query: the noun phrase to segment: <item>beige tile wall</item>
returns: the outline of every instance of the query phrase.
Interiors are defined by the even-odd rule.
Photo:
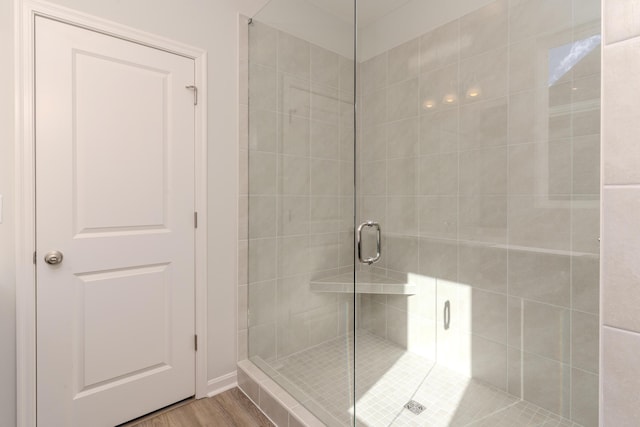
[[[362,142],[359,151],[361,220],[379,220],[383,228],[383,258],[372,270],[380,274],[420,281],[418,296],[361,295],[361,327],[415,351],[587,426],[597,426],[598,352],[598,308],[600,132],[600,43],[570,71],[551,83],[549,59],[559,47],[565,58],[571,43],[601,34],[599,2],[594,0],[500,0],[364,62],[361,67]],[[451,305],[450,329],[443,326],[443,305],[448,300]]]
[[[239,143],[240,181],[238,202],[239,206],[239,225],[238,236],[239,242],[238,265],[238,290],[237,309],[238,321],[237,358],[238,362],[237,377],[238,386],[263,412],[275,425],[292,427],[303,426],[322,426],[321,422],[298,402],[248,360],[248,309],[249,305],[248,296],[248,243],[249,234],[248,163],[249,136],[248,77],[249,43],[248,18],[240,15],[238,24],[239,36],[239,44],[238,48],[240,68],[239,91],[240,104],[239,111]]]
[[[638,213],[640,206],[640,150],[637,145],[640,106],[638,102],[640,67],[638,52],[640,45],[640,19],[638,13],[640,2],[632,0],[604,0],[603,104],[603,158],[602,287],[602,363],[602,426],[635,426],[640,418],[640,406],[637,401],[640,388],[640,364],[638,358],[640,347],[640,275],[638,271],[640,264],[639,252],[640,247]]]
[[[317,293],[310,290],[310,280],[336,275],[353,269],[353,109],[353,61],[254,20],[247,28],[244,42],[249,44],[241,58],[249,89],[241,89],[243,108],[240,116],[243,126],[240,151],[241,173],[247,174],[240,191],[239,202],[242,215],[240,233],[239,316],[239,342],[244,342],[239,350],[239,359],[258,357],[267,361],[273,361],[347,333],[353,319],[353,294]]]

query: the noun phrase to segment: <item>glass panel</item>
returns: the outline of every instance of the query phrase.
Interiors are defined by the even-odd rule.
[[[339,0],[273,0],[254,18],[249,30],[249,339],[249,358],[328,425],[476,425],[522,425],[522,416],[539,424],[564,418],[584,427],[598,425],[598,260],[600,118],[600,2],[596,0],[470,0],[435,4],[426,0],[360,1],[355,28],[352,3]],[[358,40],[354,62],[354,29]]]
[[[327,425],[352,425],[353,395],[354,262],[353,258],[354,188],[354,3],[342,0],[334,4],[325,1],[273,0],[252,19],[249,29],[249,214],[248,354],[251,360]]]
[[[419,222],[420,214],[428,210],[427,189],[420,186],[420,42],[415,36],[396,44],[398,32],[405,31],[397,26],[390,31],[389,17],[402,12],[404,2],[362,2],[358,4],[358,34],[359,92],[358,97],[360,129],[358,143],[357,223],[376,222],[380,224],[381,252],[379,260],[370,264],[377,255],[378,228],[363,227],[361,240],[362,258],[357,269],[356,290],[359,299],[356,362],[356,416],[358,425],[375,426],[404,425],[413,417],[423,423],[415,425],[438,425],[437,409],[419,393],[443,394],[439,384],[427,383],[436,361],[436,287],[439,280],[455,280],[456,244],[442,239],[455,230],[455,225],[446,227],[434,220],[431,225]],[[452,163],[451,149],[446,149],[442,157],[433,161],[448,160],[433,165],[442,169],[443,176],[434,186],[434,196],[454,207],[457,187],[451,178],[443,175]],[[420,404],[429,405],[430,419],[403,408],[412,401],[411,409],[421,412]]]
[[[561,416],[586,427],[598,425],[598,280],[600,53],[600,2],[596,0],[518,0],[435,2],[419,1],[358,2],[359,113],[357,220],[380,222],[382,231],[382,257],[374,265],[359,264],[357,279],[356,417],[358,425],[472,425],[482,418],[482,425],[523,425],[522,417],[537,417],[536,425]],[[375,227],[366,227],[363,233],[364,257],[375,256]],[[416,413],[404,408],[411,401]]]

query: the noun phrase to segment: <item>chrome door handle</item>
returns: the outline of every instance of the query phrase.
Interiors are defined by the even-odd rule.
[[[447,300],[444,305],[444,313],[443,311],[444,317],[444,329],[447,330],[449,329],[450,325],[451,313],[450,302],[451,301]]]
[[[367,221],[359,225],[357,232],[357,239],[358,257],[360,262],[366,264],[370,265],[376,262],[380,259],[381,255],[381,228],[379,223],[371,221]],[[365,227],[369,227],[376,228],[377,232],[376,249],[376,257],[364,258],[363,260],[362,241],[362,231]]]

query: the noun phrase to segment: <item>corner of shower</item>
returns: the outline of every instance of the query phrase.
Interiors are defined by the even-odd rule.
[[[239,316],[239,386],[261,407],[260,394],[267,390],[299,422],[341,426],[423,425],[446,426],[542,423],[589,427],[598,425],[598,268],[599,176],[600,40],[600,1],[544,0],[462,2],[455,10],[439,10],[420,0],[359,5],[357,18],[354,3],[323,0],[272,0],[246,25],[246,52],[241,53],[241,72],[247,79],[242,115],[248,122],[241,135],[240,241]],[[286,423],[276,411],[268,414],[277,425]]]

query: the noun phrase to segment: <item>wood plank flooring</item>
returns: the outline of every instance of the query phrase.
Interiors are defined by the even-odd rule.
[[[190,401],[175,408],[145,417],[139,420],[123,425],[127,427],[235,427],[275,427],[268,419],[238,388],[234,388],[213,397]]]

